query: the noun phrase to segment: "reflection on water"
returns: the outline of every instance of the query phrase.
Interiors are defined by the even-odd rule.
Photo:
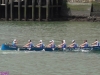
[[[86,52],[85,53],[79,52],[38,52],[34,51],[30,52],[19,51],[0,51],[0,71],[5,71],[9,72],[10,75],[67,75],[99,75],[100,73],[100,59],[100,53],[96,53]],[[25,45],[23,44],[27,43],[27,40],[30,39],[32,40],[34,44],[37,44],[41,38],[45,44],[48,44],[50,40],[55,40],[55,43],[58,44],[62,41],[61,40],[65,39],[67,43],[67,45],[71,43],[71,40],[75,39],[77,43],[80,44],[84,41],[83,40],[87,39],[90,45],[95,39],[98,39],[100,42],[100,27],[99,22],[63,22],[65,21],[59,22],[24,22],[16,21],[12,22],[12,21],[7,22],[5,21],[1,21],[0,24],[0,45],[3,43],[11,43],[14,38],[18,39],[18,43],[21,45]]]

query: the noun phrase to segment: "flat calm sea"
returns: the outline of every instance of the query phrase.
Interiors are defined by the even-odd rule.
[[[9,75],[100,75],[100,53],[82,52],[47,52],[25,51],[0,51],[0,72],[9,72]],[[0,21],[0,45],[3,43],[11,43],[15,37],[18,41],[18,44],[22,46],[27,43],[27,39],[31,39],[35,46],[39,41],[39,40],[43,40],[46,46],[48,44],[50,40],[55,40],[56,45],[60,44],[62,39],[66,40],[67,45],[69,45],[73,39],[80,45],[84,40],[88,40],[88,43],[91,44],[96,39],[98,39],[100,42],[100,23],[98,22],[68,22],[64,21],[58,22],[28,22],[22,21],[24,22],[18,21],[8,21],[10,22],[4,21]]]

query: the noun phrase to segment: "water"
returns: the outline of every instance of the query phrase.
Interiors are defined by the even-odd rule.
[[[88,52],[84,53],[80,52],[38,52],[34,51],[30,52],[24,51],[0,51],[0,72],[5,71],[9,71],[9,75],[100,75],[100,53],[92,53]],[[84,41],[83,40],[87,39],[89,44],[90,44],[96,39],[98,39],[100,42],[100,27],[99,22],[23,22],[15,22],[17,21],[11,22],[1,21],[0,24],[0,45],[3,43],[11,43],[14,38],[16,38],[18,41],[19,45],[24,46],[22,45],[26,44],[28,39],[30,39],[34,42],[35,46],[39,41],[41,38],[45,44],[48,44],[51,39],[55,40],[55,43],[58,45],[61,41],[61,40],[65,39],[67,43],[67,45],[71,43],[71,40],[75,39],[77,43],[80,44]]]

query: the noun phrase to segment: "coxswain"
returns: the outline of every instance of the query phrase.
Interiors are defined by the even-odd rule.
[[[15,38],[12,43],[12,46],[17,47],[17,40]]]

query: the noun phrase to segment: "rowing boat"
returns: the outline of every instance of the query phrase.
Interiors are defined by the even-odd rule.
[[[1,50],[18,50],[22,51],[26,50],[33,51],[40,51],[44,50],[46,51],[50,51],[59,50],[57,48],[53,49],[55,48],[40,48],[34,47],[30,48],[24,47],[15,47],[11,45],[7,44],[2,44],[1,46]]]
[[[61,49],[63,48],[56,48],[58,47],[54,48],[40,48],[34,47],[30,48],[24,47],[13,47],[12,45],[6,44],[2,44],[1,46],[1,50],[12,50],[25,51],[82,51],[83,50],[88,51],[86,50],[91,51],[100,51],[100,46],[89,47],[83,48],[78,47],[76,48],[68,48],[70,47],[65,48]]]

